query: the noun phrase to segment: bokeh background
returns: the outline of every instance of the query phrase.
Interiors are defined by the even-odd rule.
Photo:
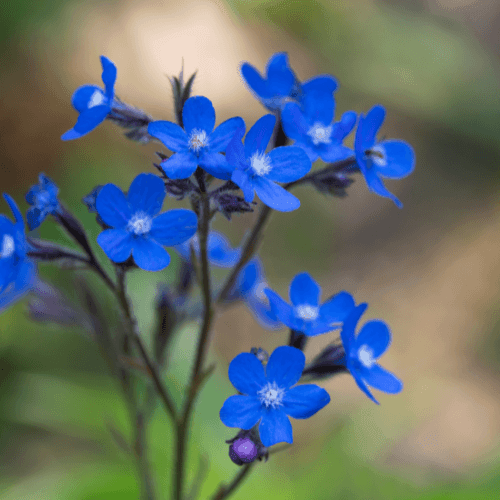
[[[382,364],[402,378],[406,387],[400,396],[380,395],[381,406],[376,406],[359,391],[351,377],[344,374],[324,383],[333,400],[325,410],[307,421],[294,421],[295,446],[257,467],[234,499],[497,499],[500,488],[500,310],[500,194],[500,6],[496,0],[332,0],[124,1],[8,0],[0,3],[0,155],[1,185],[25,210],[24,194],[43,171],[58,183],[61,197],[96,237],[100,230],[79,200],[96,185],[113,182],[126,189],[139,171],[151,172],[157,145],[140,146],[126,140],[118,129],[108,122],[81,140],[63,144],[59,136],[73,125],[77,116],[69,102],[74,88],[86,83],[100,84],[99,54],[107,55],[118,66],[117,96],[160,119],[174,119],[168,76],[178,74],[183,60],[185,75],[198,71],[193,91],[213,100],[219,122],[238,114],[250,125],[265,112],[240,81],[238,67],[246,59],[261,70],[275,51],[288,51],[293,68],[302,80],[323,72],[338,77],[337,113],[350,109],[364,113],[377,102],[388,108],[384,135],[410,141],[417,153],[417,167],[412,177],[387,184],[404,201],[403,211],[369,192],[359,176],[345,199],[333,199],[303,188],[295,191],[302,201],[301,209],[290,214],[274,213],[260,252],[270,285],[284,295],[292,276],[307,269],[323,287],[324,297],[344,288],[371,305],[365,319],[381,317],[391,325],[394,341]],[[133,462],[113,440],[113,431],[131,432],[118,383],[111,377],[95,342],[81,329],[39,324],[27,319],[25,300],[0,316],[0,499],[5,500],[52,500],[137,499],[139,494]],[[221,480],[231,478],[239,469],[228,459],[225,441],[235,434],[220,423],[217,410],[233,391],[226,377],[227,364],[238,353],[259,345],[270,350],[286,341],[286,332],[264,332],[244,306],[238,306],[217,317],[211,356],[218,368],[201,395],[193,429],[188,470],[192,479],[200,465],[206,469],[206,480],[198,498],[208,498]],[[159,407],[148,429],[149,457],[154,469],[158,498],[169,498],[172,437],[167,419]],[[151,275],[137,271],[131,279],[131,293],[144,335],[154,324],[153,301],[158,283],[171,280],[177,261],[167,271]],[[195,328],[190,324],[175,338],[171,366],[164,378],[179,399],[187,375]],[[251,213],[228,222],[219,216],[214,225],[237,245],[254,219]],[[40,273],[74,298],[79,291],[72,272],[43,266]],[[46,221],[38,234],[71,245],[51,221]],[[104,308],[114,310],[113,301],[91,276]],[[312,358],[333,336],[311,342],[305,354]]]

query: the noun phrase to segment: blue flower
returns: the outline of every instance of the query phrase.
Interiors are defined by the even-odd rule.
[[[32,288],[36,281],[36,269],[34,263],[26,256],[27,246],[24,230],[24,223],[22,215],[15,202],[8,194],[4,193],[3,195],[15,217],[15,225],[4,215],[0,213],[0,311],[22,296]]]
[[[273,115],[268,114],[260,118],[247,133],[244,147],[241,141],[244,134],[244,129],[239,129],[227,149],[226,154],[229,163],[236,167],[231,178],[241,189],[247,202],[253,201],[255,191],[263,203],[273,209],[285,212],[295,210],[300,206],[300,200],[274,182],[291,182],[299,179],[308,173],[311,168],[311,163],[307,155],[301,148],[294,146],[285,146],[274,148],[267,155],[265,151],[273,133],[276,119]]]
[[[269,60],[266,67],[266,76],[264,79],[253,66],[246,62],[242,64],[241,70],[241,74],[247,84],[250,88],[257,99],[268,109],[273,112],[282,109],[285,104],[291,100],[301,101],[304,94],[313,91],[320,91],[332,94],[337,87],[336,81],[331,77],[327,75],[318,76],[301,84],[293,71],[289,65],[287,53],[276,53]]]
[[[415,164],[415,156],[413,150],[409,144],[400,140],[383,140],[377,143],[376,136],[385,118],[385,109],[380,105],[375,105],[366,116],[360,115],[355,138],[355,148],[356,160],[370,190],[380,196],[392,199],[398,207],[402,209],[402,202],[385,188],[381,177],[396,179],[404,178],[413,171]]]
[[[281,442],[293,443],[292,427],[288,416],[298,419],[305,419],[310,417],[329,403],[330,397],[324,389],[312,384],[307,384],[291,387],[300,380],[305,363],[305,356],[300,350],[287,346],[280,346],[272,353],[265,369],[255,355],[248,353],[241,353],[231,361],[228,373],[231,383],[242,395],[235,395],[228,398],[220,411],[221,421],[227,426],[249,430],[260,421],[259,428],[260,439],[265,447]]]
[[[291,102],[286,104],[282,113],[283,128],[286,135],[295,141],[295,146],[300,146],[308,155],[312,163],[320,157],[324,162],[333,162],[342,160],[350,156],[354,156],[354,152],[342,144],[344,139],[352,130],[356,122],[356,113],[349,111],[343,114],[340,122],[333,122],[335,102],[331,94],[324,92],[311,92],[304,95],[301,106],[297,103]]]
[[[341,333],[341,338],[345,352],[345,359],[343,363],[351,373],[360,389],[375,403],[379,404],[368,389],[367,385],[390,394],[400,393],[403,387],[402,382],[391,373],[380,366],[376,361],[382,356],[389,346],[391,341],[391,334],[389,328],[383,321],[373,320],[366,323],[356,338],[355,333],[356,326],[361,316],[367,308],[367,304],[363,303],[356,307],[345,320]]]
[[[231,295],[231,299],[240,298],[244,300],[250,310],[261,326],[270,329],[277,329],[282,327],[282,324],[271,309],[269,302],[264,292],[268,285],[266,281],[262,264],[258,257],[255,257],[247,263],[240,272],[237,278],[235,289]]]
[[[171,157],[161,162],[161,166],[166,175],[171,179],[183,179],[193,175],[198,165],[213,176],[220,179],[229,180],[233,169],[222,154],[233,137],[238,128],[244,127],[244,121],[239,117],[234,117],[227,120],[214,129],[215,121],[215,111],[210,100],[202,96],[188,98],[184,105],[182,113],[184,129],[174,123],[167,121],[156,121],[149,124],[148,133],[159,140],[169,149],[175,152]]]
[[[100,59],[103,70],[102,75],[102,80],[106,89],[93,85],[86,85],[77,89],[73,95],[72,100],[72,105],[79,113],[78,119],[74,127],[61,136],[61,140],[70,140],[82,137],[94,129],[105,120],[110,112],[114,97],[114,86],[116,79],[117,72],[116,67],[107,57],[101,55]]]
[[[59,201],[57,198],[58,192],[58,188],[54,182],[44,174],[42,172],[39,176],[39,181],[38,185],[33,185],[26,195],[26,200],[28,204],[33,205],[27,212],[26,218],[30,231],[38,227],[39,227],[48,214],[56,213],[59,209]]]
[[[128,192],[127,197],[115,184],[108,184],[102,187],[97,197],[96,206],[98,213],[102,219],[111,229],[107,229],[99,234],[97,241],[108,257],[114,262],[120,263],[126,261],[132,253],[135,262],[142,270],[157,271],[169,266],[170,256],[162,246],[171,246],[179,244],[193,236],[197,228],[197,218],[194,212],[184,209],[177,209],[159,214],[166,194],[163,181],[153,174],[139,174],[132,183]]]
[[[241,250],[239,248],[233,249],[225,236],[217,232],[210,232],[208,237],[207,246],[208,259],[210,263],[216,266],[224,268],[232,267],[238,260],[241,254]],[[176,245],[175,249],[185,260],[190,261],[191,255],[190,248],[192,244],[196,256],[199,258],[200,253],[199,242],[196,234],[192,238],[179,245]]]
[[[265,292],[270,301],[271,307],[280,321],[293,330],[301,332],[308,336],[316,336],[340,328],[340,324],[355,306],[354,298],[348,292],[341,292],[333,296],[320,306],[319,301],[321,289],[308,273],[302,273],[295,276],[290,285],[289,295],[293,305],[289,305],[277,293],[267,288]]]

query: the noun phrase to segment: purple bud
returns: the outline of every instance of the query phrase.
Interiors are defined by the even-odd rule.
[[[249,463],[254,461],[257,457],[259,450],[257,445],[248,437],[242,437],[235,440],[230,446],[229,451],[229,455],[231,459],[235,464],[240,465],[244,463]]]

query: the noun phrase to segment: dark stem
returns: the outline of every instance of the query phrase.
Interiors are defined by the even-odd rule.
[[[237,489],[238,486],[240,485],[250,472],[255,463],[254,461],[243,466],[239,472],[235,477],[229,484],[220,486],[216,494],[212,498],[212,500],[222,500],[226,498]]]
[[[294,347],[303,351],[307,342],[307,336],[303,333],[299,331],[291,329],[290,332],[289,342],[288,344],[289,346]]]

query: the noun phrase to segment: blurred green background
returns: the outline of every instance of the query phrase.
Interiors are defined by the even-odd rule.
[[[73,125],[77,116],[70,104],[71,94],[78,85],[100,82],[99,54],[107,55],[118,66],[117,95],[160,119],[173,119],[168,75],[177,74],[183,61],[186,75],[198,69],[194,92],[212,99],[219,122],[238,114],[250,125],[266,111],[253,100],[237,73],[240,62],[246,60],[262,70],[272,53],[286,50],[300,79],[331,72],[338,78],[337,113],[350,109],[364,113],[377,102],[389,109],[383,134],[410,141],[417,153],[417,167],[412,177],[387,184],[405,204],[402,210],[368,192],[359,176],[345,200],[328,198],[303,188],[296,192],[303,202],[300,211],[273,215],[261,252],[269,283],[284,295],[292,276],[307,269],[323,287],[324,297],[343,288],[371,305],[365,318],[381,317],[391,325],[394,343],[382,363],[405,381],[405,389],[400,396],[380,395],[381,406],[376,407],[358,390],[350,376],[340,376],[324,383],[333,400],[325,410],[307,421],[294,421],[294,446],[257,467],[234,499],[497,499],[499,490],[500,384],[500,256],[499,177],[500,151],[500,6],[496,1],[444,0],[329,1],[325,0],[135,1],[9,1],[0,3],[0,145],[2,186],[25,210],[24,194],[43,171],[59,184],[61,198],[97,237],[99,229],[80,201],[96,184],[115,183],[126,189],[139,171],[152,172],[157,145],[137,146],[107,122],[81,140],[63,144],[59,136]],[[137,499],[139,494],[133,461],[115,444],[110,427],[128,436],[130,429],[119,385],[111,376],[95,342],[82,329],[43,325],[27,320],[25,300],[0,316],[0,499],[5,500],[52,500]],[[218,421],[219,407],[233,391],[226,377],[227,364],[238,353],[258,345],[270,350],[286,340],[286,332],[263,332],[243,305],[217,316],[212,353],[218,369],[201,395],[191,438],[189,477],[194,478],[202,456],[210,465],[199,498],[208,498],[220,481],[230,479],[239,469],[228,459],[225,441],[235,434]],[[159,406],[147,430],[158,498],[169,498],[172,437],[167,419]],[[168,271],[152,275],[137,271],[131,279],[131,293],[142,331],[147,335],[154,323],[152,303],[158,282],[168,281],[177,266],[176,260]],[[166,380],[178,399],[187,377],[195,330],[190,324],[177,335]],[[219,216],[213,225],[237,244],[254,219],[250,213],[227,222]],[[43,267],[40,273],[75,298],[73,271]],[[48,220],[38,234],[72,245]],[[311,342],[305,354],[312,358],[333,336]],[[102,308],[114,309],[112,298],[100,289]]]

